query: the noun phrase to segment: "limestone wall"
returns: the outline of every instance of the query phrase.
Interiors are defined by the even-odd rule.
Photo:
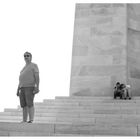
[[[140,4],[129,4],[127,5],[128,15],[128,78],[129,78],[128,80],[132,88],[132,94],[135,95],[140,95]]]
[[[107,95],[112,96],[113,88],[114,84],[118,81],[126,83],[127,79],[127,57],[126,53],[127,37],[126,39],[127,33],[127,25],[126,27],[127,21],[126,4],[80,4],[76,4],[75,19],[74,31],[73,44],[72,65],[71,76],[70,95],[83,95],[87,96],[102,95]]]

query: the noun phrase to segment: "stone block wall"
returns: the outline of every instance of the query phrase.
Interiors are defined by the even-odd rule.
[[[128,30],[127,37],[128,35],[127,43],[128,49],[127,53],[128,59],[127,57],[128,65],[128,81],[131,86],[132,94],[135,95],[139,96],[140,94],[140,4],[129,4],[127,5],[128,19]]]
[[[94,4],[86,3],[82,4],[78,3],[77,5],[76,3],[75,20],[74,31],[73,44],[72,65],[71,76],[70,95],[81,96],[112,96],[113,92],[113,88],[116,82],[119,81],[125,83],[127,82],[128,73],[127,70],[127,29],[127,9],[126,4]]]

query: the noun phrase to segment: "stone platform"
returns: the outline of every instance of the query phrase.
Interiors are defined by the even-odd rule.
[[[42,102],[35,103],[35,120],[33,124],[19,123],[22,119],[22,111],[19,105],[16,109],[7,108],[2,112],[0,112],[0,135],[3,136],[139,136],[140,134],[140,97],[135,97],[131,100],[118,100],[120,99],[115,100],[111,97],[57,97],[54,99],[47,99]]]

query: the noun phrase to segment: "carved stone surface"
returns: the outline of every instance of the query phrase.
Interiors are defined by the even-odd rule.
[[[126,67],[126,47],[127,43],[126,38],[126,31],[127,33],[126,26],[127,22],[126,17],[127,17],[126,10],[126,4],[83,4],[81,3],[76,5],[75,24],[74,28],[73,51],[71,78],[70,94],[80,96],[92,96],[96,95],[98,96],[102,95],[105,96],[107,95],[112,96],[112,87],[116,81],[120,81],[126,83],[127,77],[126,79],[127,74]]]
[[[131,90],[133,95],[140,95],[140,59],[140,4],[137,3],[133,4],[112,4],[106,3],[108,4],[89,4],[91,3],[83,4],[81,3],[76,5],[75,23],[74,32],[73,51],[72,68],[71,81],[70,94],[80,96],[106,95],[113,96],[113,87],[117,81],[123,82],[123,83],[131,85]]]
[[[132,90],[133,95],[140,95],[139,90],[140,92],[140,87],[139,89],[140,83],[140,4],[128,4],[128,59],[127,57],[128,65],[128,76],[130,84],[131,84]]]

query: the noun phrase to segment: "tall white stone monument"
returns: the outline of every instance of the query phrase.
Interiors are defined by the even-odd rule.
[[[71,76],[70,95],[75,96],[113,96],[113,88],[116,82],[120,81],[119,82],[131,85],[132,95],[140,95],[139,91],[140,83],[140,4],[113,4],[109,3],[105,4],[78,3],[76,5],[75,16],[74,33],[73,42],[72,65]]]

